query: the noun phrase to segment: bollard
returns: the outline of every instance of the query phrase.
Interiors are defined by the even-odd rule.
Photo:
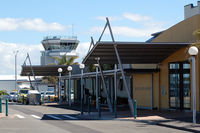
[[[48,96],[48,102],[50,102],[50,96]]]
[[[25,104],[25,99],[23,95],[22,100],[22,104]]]
[[[8,99],[6,99],[6,116],[8,116]]]
[[[137,116],[137,103],[135,99],[134,101],[134,116],[135,120]]]
[[[45,98],[43,94],[42,98],[42,102],[44,105],[45,101]]]
[[[116,119],[117,117],[117,101],[115,99],[114,104],[114,113]]]
[[[98,113],[100,119],[101,117],[101,98],[99,96],[98,101]]]
[[[0,96],[0,113],[2,113],[2,98]]]
[[[88,99],[88,114],[90,114],[91,108],[90,109],[91,100],[91,96],[89,96]]]

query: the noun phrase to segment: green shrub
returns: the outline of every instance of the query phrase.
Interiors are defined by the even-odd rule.
[[[5,90],[0,90],[0,96],[4,95],[8,95],[7,91]]]

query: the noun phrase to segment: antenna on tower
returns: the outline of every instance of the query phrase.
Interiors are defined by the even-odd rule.
[[[72,36],[74,36],[74,25],[72,23]]]

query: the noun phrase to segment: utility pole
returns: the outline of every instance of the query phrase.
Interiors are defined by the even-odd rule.
[[[17,55],[19,51],[18,50],[14,52],[15,54],[15,90],[17,90]]]

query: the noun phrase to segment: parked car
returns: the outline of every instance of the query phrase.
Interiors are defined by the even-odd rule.
[[[26,104],[32,104],[37,105],[41,104],[41,95],[38,90],[29,90],[28,93],[27,97]]]
[[[18,102],[24,103],[22,102],[27,103],[27,99],[28,91],[31,89],[27,88],[23,88],[25,89],[21,89],[19,92],[18,97]],[[24,100],[24,101],[23,102],[23,100]]]
[[[45,94],[45,100],[50,101],[54,101],[56,97],[55,98],[55,93],[52,91],[47,91]]]
[[[8,99],[10,100],[8,101],[12,101],[16,102],[18,98],[18,93],[16,92],[10,92],[9,97]]]

